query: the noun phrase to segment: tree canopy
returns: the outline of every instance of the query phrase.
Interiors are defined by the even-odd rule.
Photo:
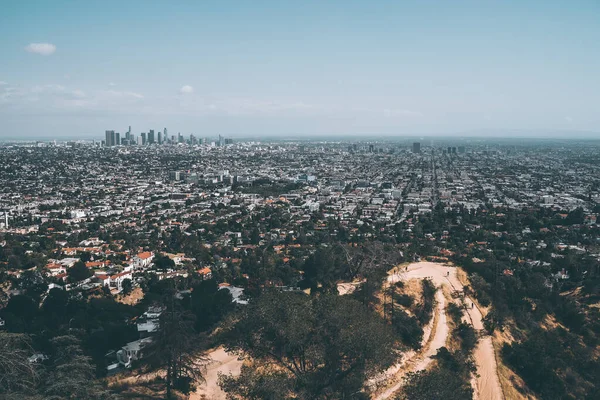
[[[253,301],[236,315],[223,338],[228,350],[244,354],[259,362],[266,362],[279,366],[277,370],[262,369],[258,371],[244,370],[239,378],[224,378],[224,388],[238,395],[249,387],[249,381],[262,381],[265,388],[270,387],[274,390],[263,398],[283,398],[293,395],[303,398],[321,399],[338,398],[357,398],[367,377],[386,368],[395,361],[398,343],[392,329],[379,317],[357,301],[346,297],[327,295],[311,297],[296,293],[266,293]],[[286,380],[286,384],[272,385],[273,380]],[[281,393],[282,389],[290,393]]]

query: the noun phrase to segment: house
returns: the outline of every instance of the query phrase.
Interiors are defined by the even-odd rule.
[[[141,316],[137,322],[137,329],[139,334],[141,338],[147,337],[158,331],[160,324],[159,319],[164,309],[160,307],[152,306],[154,307],[149,307],[147,311]]]
[[[148,268],[151,264],[154,258],[154,254],[151,252],[142,252],[137,254],[137,255],[133,257],[134,266],[136,270],[143,270]]]
[[[212,272],[210,268],[209,267],[205,267],[203,268],[198,270],[197,273],[201,276],[203,280],[208,280],[212,278]]]
[[[102,286],[110,286],[110,276],[108,275],[103,271],[96,271],[95,276],[98,280],[99,279]]]
[[[243,296],[244,294],[244,289],[240,287],[232,286],[230,284],[226,283],[223,283],[219,284],[219,290],[228,290],[232,296],[232,302],[239,304],[244,305],[248,304],[248,300],[245,300]]]
[[[138,322],[137,325],[137,330],[140,335],[141,338],[145,338],[158,331],[160,325],[158,319],[152,319],[150,320],[143,320]]]
[[[109,287],[114,288],[115,288],[120,292],[122,289],[122,283],[127,279],[131,280],[133,279],[133,275],[131,271],[127,271],[129,272],[123,272],[115,274],[110,276]]]
[[[152,337],[147,337],[128,343],[124,346],[116,353],[118,362],[126,368],[130,368],[133,361],[139,360],[144,357],[144,349],[146,349],[151,345],[153,341]]]
[[[54,263],[50,263],[46,265],[46,269],[48,270],[50,275],[54,277],[60,274],[66,273],[66,268],[62,264]]]

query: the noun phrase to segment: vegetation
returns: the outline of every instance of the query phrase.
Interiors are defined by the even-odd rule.
[[[328,295],[312,297],[291,293],[265,293],[239,312],[231,322],[223,338],[228,350],[250,357],[258,363],[271,364],[277,368],[264,368],[244,369],[240,377],[222,377],[223,387],[235,398],[251,392],[254,397],[258,393],[265,398],[287,398],[292,397],[318,399],[339,398],[356,398],[364,383],[366,378],[392,364],[396,358],[395,350],[397,346],[393,333],[380,318],[358,302],[347,297]]]

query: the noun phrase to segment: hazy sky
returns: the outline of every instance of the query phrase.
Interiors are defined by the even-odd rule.
[[[105,128],[124,132],[130,124],[135,134],[153,128],[203,136],[224,135],[415,134],[442,134],[478,130],[579,130],[600,132],[600,1],[569,0],[471,1],[452,0],[420,1],[283,0],[209,1],[46,1],[0,0],[0,137],[82,136],[102,138]]]

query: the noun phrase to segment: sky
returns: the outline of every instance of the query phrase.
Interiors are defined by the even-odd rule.
[[[0,0],[0,138],[102,138],[108,128],[124,133],[130,124],[134,133],[167,127],[170,133],[242,137],[256,136],[303,137],[334,135],[449,135],[471,133],[498,135],[508,132],[527,132],[538,136],[567,131],[600,138],[600,100],[600,1],[568,0],[477,0],[265,1],[258,0],[144,1]]]

